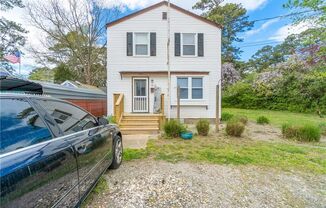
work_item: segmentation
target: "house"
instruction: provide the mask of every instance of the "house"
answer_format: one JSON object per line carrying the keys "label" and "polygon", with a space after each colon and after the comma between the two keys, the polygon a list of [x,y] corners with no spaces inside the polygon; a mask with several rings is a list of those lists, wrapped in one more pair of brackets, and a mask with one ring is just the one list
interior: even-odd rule
{"label": "house", "polygon": [[95,86],[82,83],[78,81],[75,81],[67,80],[63,82],[60,85],[67,87],[74,88],[78,89],[76,88],[92,89],[98,90],[99,88]]}
{"label": "house", "polygon": [[[160,117],[168,116],[170,107],[170,117],[177,118],[177,86],[180,86],[180,118],[186,122],[200,118],[214,119],[216,115],[216,88],[221,78],[221,26],[202,17],[190,12],[171,3],[169,10],[167,1],[163,1],[154,5],[107,24],[108,48],[107,80],[108,114],[115,115],[118,122],[123,132],[130,133],[139,133],[156,132],[159,124],[153,125],[152,121],[160,121]],[[169,64],[171,80],[170,106],[168,100],[168,54],[167,50],[168,34],[170,34]],[[170,10],[170,33],[168,33],[168,16]],[[218,108],[221,109],[219,100]]]}

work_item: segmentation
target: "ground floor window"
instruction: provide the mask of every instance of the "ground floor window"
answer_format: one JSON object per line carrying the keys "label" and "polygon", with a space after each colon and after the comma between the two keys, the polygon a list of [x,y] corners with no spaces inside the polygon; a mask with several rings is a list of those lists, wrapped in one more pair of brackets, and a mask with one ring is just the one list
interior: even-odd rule
{"label": "ground floor window", "polygon": [[203,99],[203,78],[201,77],[177,77],[177,86],[181,87],[180,88],[180,99]]}

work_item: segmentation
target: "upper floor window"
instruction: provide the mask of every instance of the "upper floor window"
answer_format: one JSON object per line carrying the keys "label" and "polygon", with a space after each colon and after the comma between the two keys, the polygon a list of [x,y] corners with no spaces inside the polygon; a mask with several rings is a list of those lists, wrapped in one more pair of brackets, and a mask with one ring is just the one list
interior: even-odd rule
{"label": "upper floor window", "polygon": [[138,56],[149,56],[149,48],[150,40],[149,33],[134,33],[134,47],[135,55]]}
{"label": "upper floor window", "polygon": [[196,33],[182,33],[182,55],[185,56],[196,56],[197,41],[196,40]]}

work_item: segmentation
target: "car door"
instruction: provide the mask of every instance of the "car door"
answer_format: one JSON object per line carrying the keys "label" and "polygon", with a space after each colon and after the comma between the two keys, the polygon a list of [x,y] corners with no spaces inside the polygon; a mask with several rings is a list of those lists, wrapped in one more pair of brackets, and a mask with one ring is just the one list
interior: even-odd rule
{"label": "car door", "polygon": [[42,116],[42,113],[25,98],[5,97],[0,98],[1,113],[0,122],[1,139],[0,146],[0,178],[1,184],[0,207],[55,207],[71,207],[78,203],[79,197],[77,163],[74,154],[73,147],[66,141],[62,138],[56,138],[50,129],[55,127],[52,123],[46,122]]}
{"label": "car door", "polygon": [[74,148],[78,164],[79,183],[80,195],[82,199],[83,199],[99,177],[108,167],[112,161],[112,140],[113,128],[109,125],[98,125],[97,119],[84,110],[81,109],[67,102],[56,100],[39,99],[39,103],[54,119],[66,137],[66,139]]}

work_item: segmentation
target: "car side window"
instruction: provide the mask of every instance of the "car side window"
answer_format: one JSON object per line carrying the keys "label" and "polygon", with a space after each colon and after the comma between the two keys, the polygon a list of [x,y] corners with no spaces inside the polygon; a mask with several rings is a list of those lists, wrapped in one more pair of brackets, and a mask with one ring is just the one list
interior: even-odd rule
{"label": "car side window", "polygon": [[38,102],[53,118],[64,133],[65,134],[69,134],[88,129],[97,126],[97,123],[93,116],[82,110],[68,103],[60,101],[48,100],[38,100]]}
{"label": "car side window", "polygon": [[35,144],[52,139],[52,136],[49,130],[43,121],[34,109],[26,100],[18,98],[2,98],[0,101],[0,110],[1,114],[0,121],[0,133],[1,137],[0,146],[0,154],[8,152]]}

